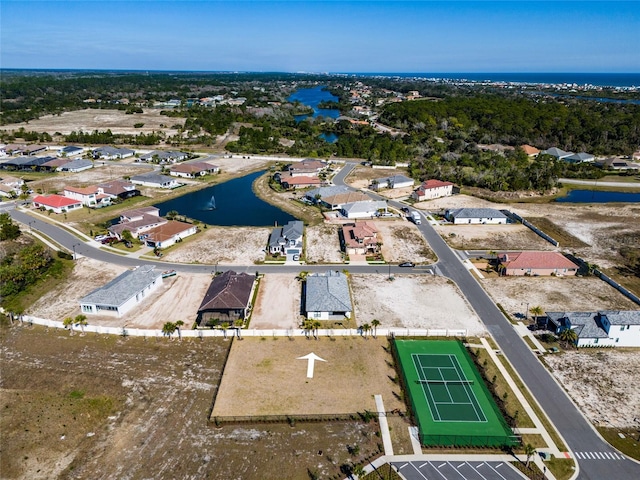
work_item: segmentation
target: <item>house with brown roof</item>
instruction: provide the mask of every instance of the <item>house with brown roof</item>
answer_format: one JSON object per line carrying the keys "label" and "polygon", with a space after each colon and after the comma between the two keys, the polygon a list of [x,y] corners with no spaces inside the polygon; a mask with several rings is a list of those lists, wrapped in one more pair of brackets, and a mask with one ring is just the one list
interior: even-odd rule
{"label": "house with brown roof", "polygon": [[122,233],[127,229],[134,237],[138,237],[143,233],[168,222],[168,220],[159,216],[159,209],[155,207],[143,207],[136,209],[127,211],[122,213],[118,224],[112,225],[107,229],[112,236],[122,239]]}
{"label": "house with brown roof", "polygon": [[540,152],[540,150],[530,145],[526,144],[525,145],[521,145],[520,148],[527,156],[532,157],[536,157]]}
{"label": "house with brown roof", "polygon": [[122,200],[140,195],[140,191],[136,188],[134,184],[125,180],[114,180],[97,185],[98,192],[109,196],[113,199],[118,198]]}
{"label": "house with brown roof", "polygon": [[312,159],[305,159],[303,160],[292,164],[287,167],[288,172],[292,176],[318,176],[320,172],[326,168],[328,164],[323,161]]}
{"label": "house with brown roof", "polygon": [[244,273],[237,273],[230,270],[214,277],[206,293],[198,310],[197,323],[199,327],[212,327],[225,322],[232,324],[239,319],[246,319],[250,311],[254,288],[256,287],[255,276]]}
{"label": "house with brown roof", "polygon": [[47,210],[51,210],[57,214],[64,213],[82,208],[82,202],[80,201],[56,194],[50,195],[37,195],[33,200],[33,206],[36,208],[43,208]]}
{"label": "house with brown roof", "polygon": [[379,252],[382,243],[375,225],[371,222],[357,222],[343,225],[341,242],[343,250],[349,255],[364,255]]}
{"label": "house with brown roof", "polygon": [[442,181],[435,179],[430,179],[423,182],[411,195],[414,200],[419,202],[453,195],[452,194],[454,184],[447,181]]}
{"label": "house with brown roof", "polygon": [[497,257],[498,265],[498,270],[502,275],[509,276],[548,276],[552,275],[563,276],[573,276],[577,273],[579,266],[558,252],[542,251],[525,251],[521,252],[511,252],[499,253]]}
{"label": "house with brown roof", "polygon": [[220,167],[204,162],[193,162],[189,163],[184,163],[171,166],[168,173],[172,176],[187,178],[194,178],[210,174],[214,174],[220,171]]}
{"label": "house with brown roof", "polygon": [[144,242],[147,246],[160,249],[169,247],[181,241],[185,238],[194,234],[198,231],[195,225],[174,220],[170,220],[139,235],[139,239]]}
{"label": "house with brown roof", "polygon": [[288,172],[279,172],[274,175],[274,179],[281,184],[283,188],[288,189],[295,189],[311,187],[319,187],[322,183],[321,179],[317,176],[296,176],[292,175]]}

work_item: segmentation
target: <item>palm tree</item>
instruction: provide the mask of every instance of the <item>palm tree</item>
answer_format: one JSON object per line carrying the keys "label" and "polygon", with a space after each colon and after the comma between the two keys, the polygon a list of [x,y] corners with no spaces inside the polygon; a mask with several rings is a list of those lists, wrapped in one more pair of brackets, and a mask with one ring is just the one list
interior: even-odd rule
{"label": "palm tree", "polygon": [[528,443],[524,446],[523,451],[527,458],[526,463],[526,468],[530,467],[529,466],[530,461],[531,457],[535,454],[536,450],[534,446],[529,443]]}
{"label": "palm tree", "polygon": [[312,320],[312,326],[314,331],[314,335],[317,340],[318,337],[318,330],[321,325],[321,324],[318,320],[314,320],[313,322]]}
{"label": "palm tree", "polygon": [[82,335],[84,335],[84,327],[88,324],[86,315],[80,314],[75,317],[75,324],[80,325],[82,331]]}
{"label": "palm tree", "polygon": [[377,337],[377,328],[380,324],[380,321],[376,319],[373,319],[371,323],[371,325],[373,328],[374,334],[373,332],[374,337],[378,338]]}
{"label": "palm tree", "polygon": [[559,333],[559,337],[562,341],[567,343],[568,344],[575,344],[578,338],[577,334],[574,330],[570,328],[566,328]]}
{"label": "palm tree", "polygon": [[178,333],[179,338],[181,341],[181,332],[180,327],[184,325],[184,322],[181,320],[179,320],[174,323],[176,324],[174,324]]}
{"label": "palm tree", "polygon": [[221,328],[222,328],[225,340],[227,339],[227,329],[228,329],[230,325],[229,322],[224,322],[221,324]]}
{"label": "palm tree", "polygon": [[534,320],[537,321],[537,317],[543,315],[544,311],[541,306],[537,305],[539,306],[534,306],[530,308],[530,313],[531,313]]}
{"label": "palm tree", "polygon": [[241,338],[241,329],[243,328],[244,324],[244,320],[239,318],[240,319],[235,320],[234,325],[236,328],[238,338]]}
{"label": "palm tree", "polygon": [[303,329],[307,338],[309,337],[309,333],[313,330],[313,321],[309,319],[306,319],[303,324]]}
{"label": "palm tree", "polygon": [[74,319],[71,317],[66,317],[63,321],[63,325],[66,329],[68,326],[70,329],[70,335],[74,334],[73,333],[73,329]]}
{"label": "palm tree", "polygon": [[361,328],[365,338],[367,337],[367,332],[371,330],[371,326],[367,323],[366,323],[362,325]]}
{"label": "palm tree", "polygon": [[166,322],[163,326],[162,328],[162,332],[164,336],[168,336],[170,338],[177,328],[176,324],[172,322]]}

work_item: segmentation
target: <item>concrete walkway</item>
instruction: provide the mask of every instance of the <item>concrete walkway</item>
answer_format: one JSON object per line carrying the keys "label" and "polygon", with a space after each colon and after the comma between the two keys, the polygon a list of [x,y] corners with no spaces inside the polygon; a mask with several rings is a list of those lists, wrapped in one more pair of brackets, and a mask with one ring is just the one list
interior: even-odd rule
{"label": "concrete walkway", "polygon": [[380,429],[382,438],[385,455],[393,455],[393,448],[387,419],[382,397],[381,395],[375,395],[374,397],[378,413]]}
{"label": "concrete walkway", "polygon": [[546,349],[544,347],[539,341],[531,332],[523,322],[518,322],[514,327],[521,337],[525,337],[529,338],[536,348],[540,353],[546,353]]}

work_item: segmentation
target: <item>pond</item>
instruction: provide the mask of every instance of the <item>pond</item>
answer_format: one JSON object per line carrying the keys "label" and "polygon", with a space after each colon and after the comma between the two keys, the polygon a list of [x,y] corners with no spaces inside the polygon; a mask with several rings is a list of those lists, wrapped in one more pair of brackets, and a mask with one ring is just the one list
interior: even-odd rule
{"label": "pond", "polygon": [[252,189],[252,183],[266,171],[260,171],[175,198],[155,205],[160,211],[160,215],[164,216],[170,211],[176,211],[180,214],[210,225],[229,226],[272,226],[276,223],[282,225],[292,220],[296,220],[293,216],[262,200],[255,195]]}
{"label": "pond", "polygon": [[306,106],[313,108],[313,115],[295,115],[295,121],[299,122],[309,117],[315,118],[319,116],[328,117],[334,119],[340,117],[340,111],[337,109],[322,109],[318,108],[319,102],[328,101],[338,102],[339,98],[330,93],[324,86],[317,86],[317,87],[305,89],[299,89],[288,97],[286,101],[293,102],[297,101]]}
{"label": "pond", "polygon": [[634,192],[618,192],[610,191],[588,190],[572,190],[564,197],[558,198],[554,201],[564,203],[612,203],[616,202],[623,203],[633,203],[640,202],[640,193]]}

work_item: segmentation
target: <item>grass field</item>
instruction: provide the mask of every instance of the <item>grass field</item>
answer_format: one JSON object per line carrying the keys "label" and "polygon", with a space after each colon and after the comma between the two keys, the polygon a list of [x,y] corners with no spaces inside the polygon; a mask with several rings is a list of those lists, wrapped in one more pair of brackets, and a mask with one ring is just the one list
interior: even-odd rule
{"label": "grass field", "polygon": [[497,406],[493,401],[480,375],[462,344],[456,341],[398,340],[395,345],[403,378],[419,428],[421,442],[428,446],[497,446],[513,444],[515,440]]}

